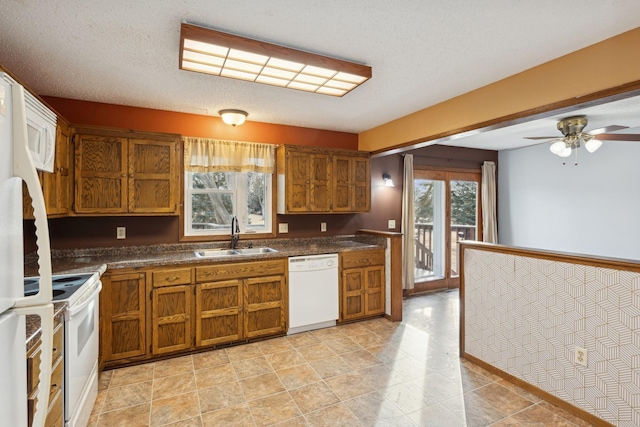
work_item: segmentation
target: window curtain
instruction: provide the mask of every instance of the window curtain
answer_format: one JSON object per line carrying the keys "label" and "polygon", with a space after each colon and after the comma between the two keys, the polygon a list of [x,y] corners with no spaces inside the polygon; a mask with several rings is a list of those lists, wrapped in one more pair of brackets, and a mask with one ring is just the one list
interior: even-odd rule
{"label": "window curtain", "polygon": [[266,144],[191,137],[183,137],[184,151],[184,170],[192,172],[251,172],[273,174],[275,170],[275,146],[271,144]]}
{"label": "window curtain", "polygon": [[402,284],[403,289],[414,289],[415,265],[415,243],[414,230],[415,226],[414,221],[414,187],[413,158],[413,154],[405,154],[404,159],[403,192],[402,201],[402,230],[403,235],[402,252],[403,253]]}
{"label": "window curtain", "polygon": [[489,243],[498,243],[497,228],[496,199],[496,167],[495,162],[485,161],[482,166],[482,206],[483,228],[483,241]]}

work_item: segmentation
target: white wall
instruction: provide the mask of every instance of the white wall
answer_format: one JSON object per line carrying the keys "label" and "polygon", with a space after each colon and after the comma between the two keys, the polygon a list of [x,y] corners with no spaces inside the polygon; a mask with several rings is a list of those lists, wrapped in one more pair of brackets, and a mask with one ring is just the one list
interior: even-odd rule
{"label": "white wall", "polygon": [[561,159],[550,152],[548,143],[518,150],[499,152],[498,191],[498,207],[499,243],[508,245],[640,260],[640,143],[604,141],[603,146],[593,154],[587,152],[583,147],[579,149],[578,165],[574,167],[574,156],[567,158],[564,167]]}

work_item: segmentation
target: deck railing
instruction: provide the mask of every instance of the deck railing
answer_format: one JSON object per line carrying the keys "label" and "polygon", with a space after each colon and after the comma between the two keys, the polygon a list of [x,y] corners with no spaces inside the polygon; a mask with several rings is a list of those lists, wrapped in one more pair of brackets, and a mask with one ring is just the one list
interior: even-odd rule
{"label": "deck railing", "polygon": [[[422,270],[433,271],[433,224],[427,223],[416,223],[414,230],[415,252],[415,268]],[[452,243],[467,240],[476,240],[476,226],[470,225],[451,225],[451,235]],[[457,245],[452,245],[452,251],[455,255]]]}

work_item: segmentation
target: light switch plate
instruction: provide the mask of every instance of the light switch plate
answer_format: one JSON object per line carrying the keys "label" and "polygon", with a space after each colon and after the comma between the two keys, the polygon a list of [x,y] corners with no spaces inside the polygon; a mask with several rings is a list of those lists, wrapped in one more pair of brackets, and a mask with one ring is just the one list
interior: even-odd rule
{"label": "light switch plate", "polygon": [[117,227],[116,236],[117,239],[126,239],[126,227]]}
{"label": "light switch plate", "polygon": [[326,232],[327,230],[327,226],[326,222],[321,222],[321,232]]}
{"label": "light switch plate", "polygon": [[394,220],[388,220],[388,229],[395,229],[396,227],[396,221]]}
{"label": "light switch plate", "polygon": [[288,233],[288,223],[279,223],[279,233]]}

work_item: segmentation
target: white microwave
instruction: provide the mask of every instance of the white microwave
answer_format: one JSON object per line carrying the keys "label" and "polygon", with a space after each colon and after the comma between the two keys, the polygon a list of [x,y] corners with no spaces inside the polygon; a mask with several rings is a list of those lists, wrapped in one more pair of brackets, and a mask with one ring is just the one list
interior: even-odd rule
{"label": "white microwave", "polygon": [[56,130],[57,115],[48,108],[28,91],[24,91],[26,112],[28,140],[28,146],[36,169],[53,172],[54,170]]}

